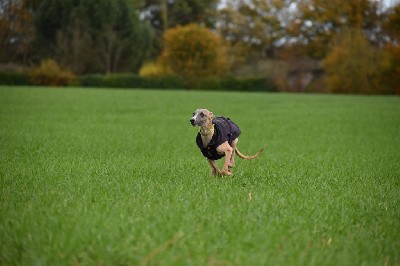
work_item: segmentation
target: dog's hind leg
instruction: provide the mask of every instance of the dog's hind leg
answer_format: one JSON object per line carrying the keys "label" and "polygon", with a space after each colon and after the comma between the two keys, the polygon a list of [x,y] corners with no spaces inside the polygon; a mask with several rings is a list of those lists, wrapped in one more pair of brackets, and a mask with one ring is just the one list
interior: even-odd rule
{"label": "dog's hind leg", "polygon": [[217,147],[217,152],[220,154],[225,154],[225,161],[221,171],[223,175],[232,175],[232,172],[229,171],[229,166],[233,152],[233,150],[231,146],[229,145],[228,141],[224,142],[224,143]]}
{"label": "dog's hind leg", "polygon": [[230,159],[229,168],[231,168],[235,167],[235,157],[236,147],[238,140],[238,138],[237,138],[232,142],[232,146],[231,144],[233,150],[232,155]]}

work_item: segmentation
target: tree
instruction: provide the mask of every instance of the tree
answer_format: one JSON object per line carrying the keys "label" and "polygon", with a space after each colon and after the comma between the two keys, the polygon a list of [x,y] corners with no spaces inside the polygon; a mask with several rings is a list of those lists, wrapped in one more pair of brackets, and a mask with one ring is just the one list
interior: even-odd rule
{"label": "tree", "polygon": [[383,73],[381,79],[382,77],[382,82],[385,90],[382,92],[389,93],[393,93],[399,95],[400,95],[400,45],[388,44],[385,47],[384,51],[388,54],[389,60],[389,67]]}
{"label": "tree", "polygon": [[215,14],[219,1],[217,0],[142,0],[142,6],[141,10],[142,14],[147,20],[151,21],[152,26],[162,35],[166,29],[182,25],[186,25],[192,23],[196,23],[204,25],[208,27],[213,27],[215,22]]}
{"label": "tree", "polygon": [[241,68],[244,64],[275,56],[277,49],[288,41],[286,27],[293,18],[290,7],[294,0],[268,0],[264,1],[254,0],[233,0],[226,3],[221,9],[219,13],[218,24],[218,29],[223,37],[229,44],[229,62],[233,72]]}
{"label": "tree", "polygon": [[[78,19],[70,25],[70,27],[58,31],[56,35],[55,48],[55,56],[58,60],[60,64],[69,68],[75,73],[98,72],[93,67],[94,64],[99,65],[97,60],[95,60],[96,54],[93,48],[94,44],[90,35],[86,30],[86,29]],[[101,67],[97,70],[101,73]]]}
{"label": "tree", "polygon": [[156,36],[155,45],[158,51],[162,50],[163,35],[169,28],[173,28],[179,25],[182,26],[192,23],[196,23],[210,28],[214,28],[216,20],[216,17],[219,0],[136,0],[138,6],[141,2],[141,16],[147,21],[149,21],[155,31]]}
{"label": "tree", "polygon": [[190,24],[182,27],[180,26],[168,30],[164,35],[164,49],[160,59],[162,64],[189,82],[196,77],[202,77],[219,76],[225,73],[227,66],[227,61],[224,53],[223,42],[221,38],[215,33],[206,28],[200,26],[196,24]]}
{"label": "tree", "polygon": [[0,4],[0,62],[7,62],[18,61],[27,62],[27,55],[30,51],[31,45],[35,37],[35,31],[32,25],[32,13],[25,7],[23,2],[14,0],[2,0]]}
{"label": "tree", "polygon": [[388,10],[385,15],[383,21],[383,27],[386,33],[389,37],[392,42],[393,43],[397,43],[399,46],[400,40],[400,3]]}
{"label": "tree", "polygon": [[218,28],[223,36],[235,47],[240,46],[243,48],[246,47],[257,53],[257,57],[265,56],[268,50],[277,45],[277,42],[283,40],[285,36],[285,24],[290,18],[290,13],[288,7],[294,1],[290,0],[269,0],[265,1],[251,0],[246,1],[240,0],[235,0],[227,3],[225,7],[220,10],[219,26]]}
{"label": "tree", "polygon": [[379,82],[380,76],[387,68],[388,62],[381,52],[371,46],[361,30],[357,29],[348,29],[335,38],[333,47],[324,60],[324,65],[326,73],[325,83],[332,92],[347,93],[382,93],[382,88]]}
{"label": "tree", "polygon": [[394,93],[400,95],[400,4],[398,4],[387,12],[387,16],[385,16],[385,20],[383,24],[388,37],[390,41],[385,45],[384,50],[389,56],[389,60],[390,64],[388,69],[383,73],[382,78],[384,85],[388,90],[385,92]]}
{"label": "tree", "polygon": [[[45,42],[52,43],[54,54],[58,56],[59,61],[78,73],[87,72],[103,72],[108,73],[120,71],[130,71],[138,69],[146,56],[150,46],[152,35],[150,27],[139,21],[138,15],[134,12],[132,3],[127,0],[72,0],[68,1],[58,0],[43,0],[35,19],[38,32]],[[71,53],[74,60],[70,60]],[[77,63],[79,58],[81,65]],[[71,51],[68,56],[67,50]]]}
{"label": "tree", "polygon": [[366,0],[332,0],[328,1],[322,0],[300,0],[297,4],[297,19],[294,20],[289,29],[289,33],[295,38],[297,42],[303,44],[306,49],[307,53],[313,57],[320,59],[326,55],[330,43],[335,35],[339,34],[344,30],[348,28],[356,28],[363,31],[370,41],[377,41],[379,32],[381,18],[380,15],[381,5],[380,1]]}

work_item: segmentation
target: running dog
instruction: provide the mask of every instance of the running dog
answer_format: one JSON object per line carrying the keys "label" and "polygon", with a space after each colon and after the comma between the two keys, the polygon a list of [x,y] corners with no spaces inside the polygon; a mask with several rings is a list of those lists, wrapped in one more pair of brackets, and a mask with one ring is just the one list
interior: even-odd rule
{"label": "running dog", "polygon": [[[191,126],[199,126],[200,130],[196,138],[196,144],[200,149],[204,157],[206,157],[211,168],[211,175],[233,175],[229,168],[233,168],[235,165],[235,160],[234,158],[236,152],[240,158],[248,160],[255,159],[261,154],[264,149],[260,149],[255,155],[251,156],[243,155],[237,148],[238,138],[241,132],[238,126],[228,118],[222,116],[218,117],[214,117],[212,112],[211,112],[206,109],[197,109],[190,120]],[[225,156],[225,161],[221,171],[214,161],[220,159]]]}

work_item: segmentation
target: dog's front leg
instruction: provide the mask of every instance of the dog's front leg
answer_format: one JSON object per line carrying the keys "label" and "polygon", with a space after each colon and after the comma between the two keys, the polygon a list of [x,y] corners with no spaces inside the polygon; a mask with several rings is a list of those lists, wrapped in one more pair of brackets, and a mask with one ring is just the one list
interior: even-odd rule
{"label": "dog's front leg", "polygon": [[233,154],[233,150],[232,148],[227,141],[217,147],[217,151],[220,153],[224,153],[225,155],[225,161],[222,170],[222,174],[225,175],[232,175],[232,172],[229,171],[229,165],[231,161],[231,158]]}
{"label": "dog's front leg", "polygon": [[217,175],[215,174],[222,175],[221,171],[219,170],[217,165],[216,164],[214,160],[208,159],[207,160],[210,165],[211,171],[211,175]]}

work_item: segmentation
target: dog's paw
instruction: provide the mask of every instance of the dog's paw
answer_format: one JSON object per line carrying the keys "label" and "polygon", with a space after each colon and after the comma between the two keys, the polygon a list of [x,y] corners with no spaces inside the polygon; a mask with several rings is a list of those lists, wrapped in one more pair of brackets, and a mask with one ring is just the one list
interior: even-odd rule
{"label": "dog's paw", "polygon": [[227,170],[223,170],[222,172],[222,176],[231,176],[233,173],[231,171]]}
{"label": "dog's paw", "polygon": [[222,171],[218,170],[214,170],[212,169],[210,173],[212,177],[213,176],[223,176],[224,175]]}

